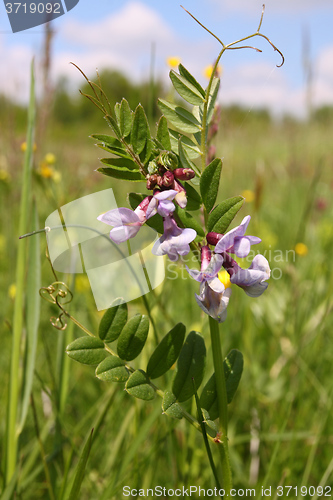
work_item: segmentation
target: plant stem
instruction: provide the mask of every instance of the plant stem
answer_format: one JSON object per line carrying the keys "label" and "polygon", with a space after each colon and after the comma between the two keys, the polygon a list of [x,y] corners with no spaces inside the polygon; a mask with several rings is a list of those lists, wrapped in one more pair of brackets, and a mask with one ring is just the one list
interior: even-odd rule
{"label": "plant stem", "polygon": [[207,152],[207,143],[206,139],[207,133],[207,121],[208,107],[211,89],[214,77],[220,60],[222,56],[226,49],[226,48],[223,44],[223,47],[219,54],[217,58],[214,66],[212,72],[206,92],[206,95],[203,108],[202,121],[201,138],[201,142],[200,146],[202,154],[201,159],[202,163],[202,167],[201,171],[203,172],[206,166]]}
{"label": "plant stem", "polygon": [[209,321],[211,337],[211,341],[215,374],[216,387],[218,403],[219,421],[219,429],[220,437],[218,445],[220,454],[222,475],[222,483],[227,497],[232,487],[232,481],[228,447],[228,414],[226,386],[223,361],[222,349],[218,322],[210,316]]}

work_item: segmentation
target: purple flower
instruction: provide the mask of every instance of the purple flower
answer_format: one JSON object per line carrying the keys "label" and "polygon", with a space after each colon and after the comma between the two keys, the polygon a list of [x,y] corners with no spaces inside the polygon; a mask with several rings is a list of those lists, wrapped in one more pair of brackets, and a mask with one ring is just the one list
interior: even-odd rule
{"label": "purple flower", "polygon": [[157,240],[152,249],[152,253],[158,256],[167,254],[171,260],[177,260],[179,255],[185,255],[189,253],[190,249],[189,243],[193,241],[197,234],[195,230],[188,228],[182,229],[178,227],[175,220],[170,216],[164,218],[164,234]]}
{"label": "purple flower", "polygon": [[258,297],[265,291],[268,286],[266,282],[270,276],[270,269],[268,261],[263,255],[259,254],[255,256],[249,268],[247,269],[242,269],[231,257],[224,253],[225,260],[223,265],[230,275],[230,282],[239,286],[244,290],[246,294],[252,297]]}
{"label": "purple flower", "polygon": [[250,216],[246,216],[243,220],[239,226],[226,233],[217,243],[215,249],[215,253],[221,253],[225,252],[232,253],[241,258],[245,257],[249,254],[251,245],[260,243],[261,239],[257,237],[253,236],[245,236],[246,230],[251,218]]}
{"label": "purple flower", "polygon": [[218,293],[211,288],[207,281],[203,281],[200,286],[200,295],[195,294],[196,301],[201,309],[207,314],[216,320],[220,323],[225,321],[227,313],[227,308],[229,301],[231,293],[231,289],[229,288],[225,289],[222,283],[223,291]]}
{"label": "purple flower", "polygon": [[150,217],[150,212],[153,210],[157,211],[163,218],[171,216],[175,210],[175,206],[172,201],[175,197],[177,195],[177,191],[170,189],[163,191],[158,191],[154,192],[153,199],[150,203],[147,212],[148,217]]}
{"label": "purple flower", "polygon": [[211,258],[211,252],[208,246],[203,246],[201,249],[201,270],[189,269],[187,265],[185,266],[188,272],[193,279],[201,283],[206,282],[210,288],[214,291],[221,294],[224,290],[224,284],[219,280],[218,276],[218,272],[220,271],[223,261],[223,256],[219,254],[214,254]]}
{"label": "purple flower", "polygon": [[144,199],[134,211],[124,207],[111,210],[97,217],[98,220],[114,227],[110,232],[110,237],[114,242],[118,244],[136,236],[141,227],[146,221],[150,217],[156,214],[156,209],[154,206],[150,207],[150,205],[153,201],[153,196],[149,196]]}
{"label": "purple flower", "polygon": [[186,190],[185,189],[181,184],[180,182],[179,182],[175,179],[174,183],[173,188],[177,193],[175,197],[175,200],[177,203],[181,208],[185,208],[187,204]]}

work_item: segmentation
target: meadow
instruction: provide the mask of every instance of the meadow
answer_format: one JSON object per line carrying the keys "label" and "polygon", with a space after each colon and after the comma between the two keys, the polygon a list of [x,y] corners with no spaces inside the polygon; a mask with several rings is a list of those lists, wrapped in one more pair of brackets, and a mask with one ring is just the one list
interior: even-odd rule
{"label": "meadow", "polygon": [[[218,201],[241,194],[246,200],[236,220],[237,224],[250,213],[252,231],[263,240],[258,249],[269,260],[272,273],[267,292],[257,299],[248,298],[240,289],[234,289],[226,321],[220,326],[225,354],[232,348],[240,349],[244,357],[244,372],[238,389],[230,406],[229,443],[234,486],[237,490],[256,489],[256,498],[261,498],[261,490],[271,487],[271,498],[315,498],[332,495],[333,460],[332,379],[333,351],[332,334],[333,280],[331,250],[333,243],[332,207],[333,121],[331,109],[313,111],[311,118],[301,121],[289,117],[273,120],[265,110],[252,110],[230,107],[221,110],[221,122],[215,142],[217,153],[224,161]],[[148,402],[133,398],[123,390],[123,384],[103,382],[95,377],[93,367],[77,363],[65,354],[65,347],[83,332],[70,320],[65,330],[58,330],[51,325],[59,311],[54,305],[42,300],[38,307],[38,288],[49,286],[55,279],[46,256],[45,233],[20,240],[21,197],[25,182],[23,172],[27,125],[27,111],[2,99],[0,151],[0,267],[1,275],[0,298],[1,351],[0,420],[1,450],[0,499],[56,499],[109,500],[123,498],[124,486],[133,489],[163,487],[170,489],[196,487],[215,488],[201,433],[185,421],[163,415],[158,397]],[[59,207],[83,196],[112,187],[119,206],[128,206],[127,191],[145,192],[143,183],[120,183],[96,172],[101,154],[89,136],[94,133],[109,134],[109,129],[104,120],[83,97],[61,89],[53,97],[53,105],[45,118],[41,105],[37,113],[33,169],[26,214],[26,231],[44,227],[47,216]],[[184,323],[188,332],[195,329],[203,334],[210,359],[208,320],[193,300],[199,285],[184,272],[184,262],[166,266],[166,280],[146,297],[160,340],[177,321]],[[26,413],[18,438],[18,457],[8,482],[7,432],[6,421],[10,400],[11,356],[15,318],[15,298],[20,291],[16,270],[19,257],[23,263],[21,274],[23,290],[21,310],[30,317],[28,303],[32,302],[36,361],[30,359],[31,342],[24,326],[21,330],[16,377],[18,386],[17,414]],[[74,294],[68,308],[71,315],[92,332],[97,332],[102,313],[97,311],[88,280],[84,274],[58,276]],[[112,103],[125,97],[134,105],[140,101],[149,104],[149,84],[133,87],[118,74],[118,87],[106,89]],[[130,314],[144,313],[145,306],[141,298],[128,303]],[[140,360],[144,365],[156,344],[151,334]],[[32,397],[25,401],[22,390],[30,376]],[[152,130],[158,118],[158,110],[151,104],[150,123]],[[38,261],[40,265],[40,285],[36,277]],[[210,377],[211,367],[207,366],[205,381]],[[75,493],[75,480],[80,486],[80,493]],[[24,244],[23,258],[18,249]],[[172,378],[167,374],[166,385]]]}

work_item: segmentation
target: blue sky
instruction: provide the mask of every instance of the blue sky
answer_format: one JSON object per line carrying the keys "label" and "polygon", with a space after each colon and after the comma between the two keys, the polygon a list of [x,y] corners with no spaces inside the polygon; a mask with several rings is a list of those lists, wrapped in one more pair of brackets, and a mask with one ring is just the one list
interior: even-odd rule
{"label": "blue sky", "polygon": [[[258,0],[132,0],[80,0],[79,4],[70,12],[52,22],[55,32],[52,61],[52,74],[54,82],[62,75],[67,76],[74,93],[81,81],[77,72],[68,62],[74,61],[91,77],[97,66],[100,70],[107,65],[119,69],[136,80],[148,78],[152,43],[155,48],[155,75],[166,80],[168,76],[166,56],[178,56],[186,67],[204,84],[203,68],[214,60],[219,50],[219,44],[180,8],[180,2],[225,43],[229,43],[256,31],[261,14],[262,2]],[[311,65],[312,75],[311,99],[314,106],[333,103],[333,0],[267,0],[265,14],[261,30],[285,54],[285,65],[279,69],[280,57],[263,39],[252,39],[250,43],[262,49],[261,54],[249,49],[226,52],[221,62],[223,69],[221,99],[225,104],[238,103],[250,108],[267,106],[275,113],[288,112],[303,116],[306,110],[305,99],[304,49],[306,42],[309,48],[308,59]],[[28,94],[29,62],[35,55],[37,68],[40,64],[43,34],[42,26],[12,35],[3,4],[0,4],[0,48],[1,68],[0,91],[24,100]]]}

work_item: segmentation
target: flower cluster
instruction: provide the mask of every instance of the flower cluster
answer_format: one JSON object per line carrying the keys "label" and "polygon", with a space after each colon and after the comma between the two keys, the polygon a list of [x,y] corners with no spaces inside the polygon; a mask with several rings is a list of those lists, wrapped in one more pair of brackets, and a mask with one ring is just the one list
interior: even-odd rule
{"label": "flower cluster", "polygon": [[201,271],[187,269],[192,278],[200,282],[200,294],[196,296],[197,303],[204,312],[220,322],[223,322],[226,318],[226,311],[231,293],[231,288],[219,279],[218,274],[222,267],[227,271],[230,277],[230,283],[235,284],[242,288],[246,294],[252,297],[258,297],[264,292],[268,285],[267,282],[270,276],[270,270],[268,260],[261,254],[256,255],[248,269],[242,269],[238,264],[229,254],[234,254],[238,257],[243,258],[248,256],[252,245],[261,242],[260,238],[253,236],[246,236],[245,233],[250,220],[250,216],[246,216],[239,226],[233,229],[224,235],[216,233],[208,233],[206,237],[208,244],[215,246],[213,254],[208,245],[201,247]]}
{"label": "flower cluster", "polygon": [[[200,283],[200,291],[196,298],[197,303],[204,312],[220,322],[226,320],[226,312],[231,292],[230,284],[239,285],[250,297],[258,297],[265,291],[270,274],[269,263],[263,255],[256,255],[248,269],[244,269],[230,256],[233,254],[240,258],[248,257],[252,245],[260,243],[261,239],[255,236],[245,235],[251,216],[246,216],[240,225],[225,234],[210,232],[206,235],[207,245],[201,246],[201,270],[197,270],[186,268],[191,277]],[[154,188],[153,195],[147,196],[134,211],[127,208],[113,209],[99,216],[98,220],[112,226],[109,237],[116,243],[121,243],[136,236],[142,225],[154,215],[159,214],[163,219],[164,234],[154,243],[152,253],[158,256],[167,255],[172,261],[177,260],[179,256],[187,255],[190,250],[190,243],[195,239],[197,234],[195,230],[190,228],[180,228],[174,218],[175,202],[183,209],[187,203],[186,192],[184,188],[176,178],[175,171],[165,170],[160,177],[168,173],[172,174],[172,187],[160,182],[158,186]],[[222,266],[229,275],[229,283],[223,283],[219,276]],[[214,246],[214,252],[209,246]],[[186,176],[188,173],[179,172]]]}
{"label": "flower cluster", "polygon": [[157,213],[163,218],[164,233],[155,243],[151,252],[158,256],[167,254],[171,260],[177,260],[179,255],[185,255],[189,253],[190,249],[189,245],[195,238],[197,234],[195,230],[188,228],[179,228],[174,217],[175,207],[174,200],[181,208],[185,208],[187,201],[185,190],[181,184],[177,183],[182,189],[168,189],[162,185],[160,189],[154,189],[153,196],[147,196],[138,206],[134,211],[126,208],[113,209],[99,216],[98,220],[114,227],[110,230],[110,238],[116,243],[121,243],[135,236],[146,221]]}

